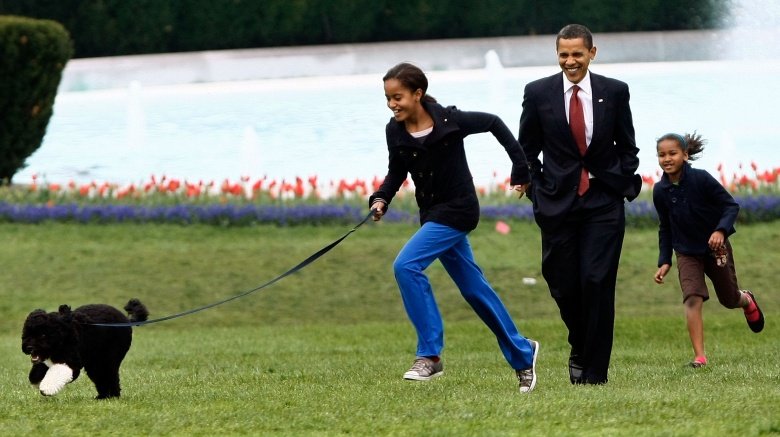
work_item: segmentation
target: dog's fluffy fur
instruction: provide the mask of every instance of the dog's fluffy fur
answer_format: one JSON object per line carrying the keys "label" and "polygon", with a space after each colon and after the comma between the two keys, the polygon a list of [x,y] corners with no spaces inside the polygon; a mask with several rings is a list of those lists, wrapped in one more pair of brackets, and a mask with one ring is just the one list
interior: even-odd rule
{"label": "dog's fluffy fur", "polygon": [[[124,308],[129,318],[116,308],[103,304],[84,305],[72,311],[68,305],[60,305],[58,312],[48,313],[41,309],[36,309],[29,314],[24,324],[22,335],[22,350],[25,354],[30,355],[33,366],[29,374],[29,381],[36,386],[40,384],[49,370],[49,364],[65,364],[72,370],[72,381],[77,379],[82,368],[95,385],[98,394],[97,399],[120,397],[119,367],[131,345],[132,335],[132,327],[107,327],[90,325],[96,323],[117,323],[138,322],[147,320],[149,313],[145,306],[137,299],[131,299]],[[41,393],[47,395],[52,393],[41,390]]]}

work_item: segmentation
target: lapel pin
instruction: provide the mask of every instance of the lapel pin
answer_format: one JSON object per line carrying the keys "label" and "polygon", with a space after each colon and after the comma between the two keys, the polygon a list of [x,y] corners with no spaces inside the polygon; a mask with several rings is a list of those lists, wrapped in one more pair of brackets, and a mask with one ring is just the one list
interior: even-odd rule
{"label": "lapel pin", "polygon": [[598,99],[599,104],[600,103],[604,101],[604,99]]}

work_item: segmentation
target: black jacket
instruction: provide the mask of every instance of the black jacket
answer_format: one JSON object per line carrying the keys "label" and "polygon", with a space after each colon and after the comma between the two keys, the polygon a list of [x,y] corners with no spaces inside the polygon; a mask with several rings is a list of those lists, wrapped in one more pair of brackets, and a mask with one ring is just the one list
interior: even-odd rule
{"label": "black jacket", "polygon": [[705,170],[696,169],[685,163],[678,185],[671,183],[665,173],[653,189],[653,201],[659,217],[659,253],[658,266],[665,264],[671,265],[673,249],[679,253],[692,256],[703,255],[709,252],[708,241],[711,234],[719,229],[728,237],[736,232],[734,226],[739,210],[739,205],[723,186]]}
{"label": "black jacket", "polygon": [[423,106],[433,119],[434,123],[433,129],[422,144],[407,132],[403,123],[391,119],[386,127],[386,137],[389,154],[388,173],[378,190],[369,197],[369,206],[379,197],[389,204],[409,173],[415,185],[415,196],[420,212],[420,224],[431,221],[464,231],[473,230],[477,226],[480,214],[478,199],[464,148],[464,138],[470,134],[491,132],[507,152],[512,162],[510,181],[514,186],[531,181],[525,155],[511,132],[498,116],[486,113],[461,111],[453,106],[445,108],[439,104],[423,102]]}
{"label": "black jacket", "polygon": [[[551,231],[564,220],[575,201],[581,172],[583,165],[614,194],[615,199],[634,200],[641,188],[641,177],[636,173],[639,163],[631,110],[629,105],[630,95],[628,85],[622,82],[590,72],[593,97],[593,135],[585,155],[581,156],[568,124],[565,109],[562,71],[554,75],[534,81],[526,85],[520,122],[519,141],[531,165],[533,181],[528,194],[534,205],[535,218],[540,227]],[[543,154],[543,162],[538,157]]]}

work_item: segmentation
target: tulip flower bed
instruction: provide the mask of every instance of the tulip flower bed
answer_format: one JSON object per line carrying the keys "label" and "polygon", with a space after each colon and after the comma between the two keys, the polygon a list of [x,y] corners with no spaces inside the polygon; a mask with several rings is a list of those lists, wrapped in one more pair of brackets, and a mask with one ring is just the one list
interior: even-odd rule
{"label": "tulip flower bed", "polygon": [[[243,177],[237,181],[209,182],[192,182],[171,178],[154,176],[144,183],[124,185],[100,183],[77,184],[73,182],[63,185],[34,178],[30,184],[0,187],[0,222],[37,223],[52,221],[80,223],[144,223],[207,224],[227,226],[242,226],[258,224],[292,225],[301,224],[337,224],[358,222],[367,212],[367,196],[381,184],[381,179],[330,182],[321,185],[316,177],[296,178],[293,182]],[[741,205],[739,220],[743,223],[770,221],[780,218],[780,169],[761,171],[752,163],[752,175],[736,174],[727,178],[719,168],[721,182],[732,193]],[[507,220],[533,220],[531,203],[524,199],[519,201],[509,186],[508,178],[501,180],[494,175],[494,181],[478,189],[484,219]],[[657,219],[651,198],[652,187],[661,175],[644,176],[643,193],[626,207],[627,223],[632,226],[656,226]],[[399,192],[384,221],[416,223],[417,210],[412,186],[407,181]]]}

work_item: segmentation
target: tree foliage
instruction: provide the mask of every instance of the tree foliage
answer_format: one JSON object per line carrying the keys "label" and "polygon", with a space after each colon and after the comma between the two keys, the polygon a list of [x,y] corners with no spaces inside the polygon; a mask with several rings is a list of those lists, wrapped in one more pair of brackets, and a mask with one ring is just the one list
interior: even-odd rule
{"label": "tree foliage", "polygon": [[40,20],[9,16],[0,16],[0,89],[0,165],[0,183],[10,183],[14,174],[24,167],[25,160],[40,147],[52,112],[54,101],[63,70],[73,51],[68,32],[58,23],[48,20]]}
{"label": "tree foliage", "polygon": [[576,22],[586,24],[595,32],[618,32],[715,28],[722,22],[729,0],[538,0],[374,0],[368,1],[355,0],[0,0],[0,14],[13,14],[59,21],[73,34],[76,57],[87,57],[170,52],[364,42],[552,34],[568,23]]}

